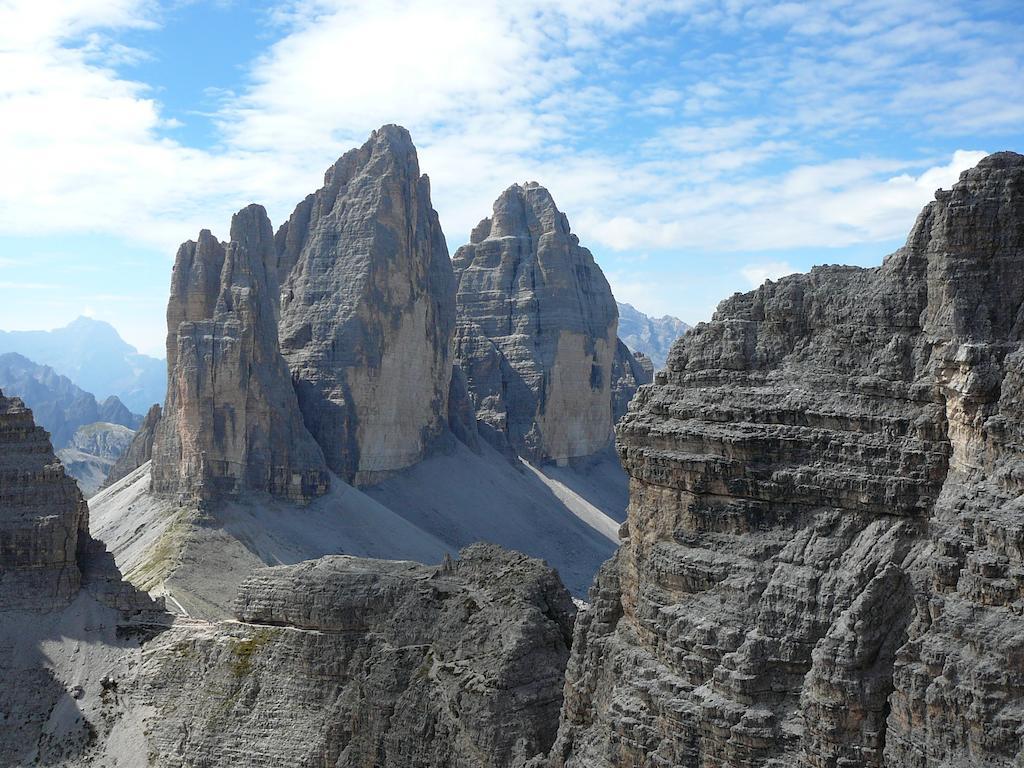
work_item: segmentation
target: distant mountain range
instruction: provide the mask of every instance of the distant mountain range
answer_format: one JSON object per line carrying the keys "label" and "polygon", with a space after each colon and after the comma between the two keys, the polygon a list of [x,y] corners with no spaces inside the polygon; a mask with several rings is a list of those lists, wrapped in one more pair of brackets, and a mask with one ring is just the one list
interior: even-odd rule
{"label": "distant mountain range", "polygon": [[112,325],[83,316],[64,327],[49,331],[0,331],[0,353],[18,353],[37,363],[51,367],[58,374],[68,377],[76,385],[102,399],[114,395],[134,413],[145,413],[153,403],[163,403],[166,386],[166,365],[163,360],[141,354],[121,338]]}
{"label": "distant mountain range", "polygon": [[37,423],[50,433],[54,449],[59,450],[69,445],[79,427],[100,422],[121,425],[133,430],[138,427],[141,417],[133,413],[114,395],[100,402],[90,393],[80,388],[68,378],[57,373],[50,367],[36,363],[17,353],[0,354],[0,388],[7,397],[20,397],[33,412]]}
{"label": "distant mountain range", "polygon": [[618,335],[631,351],[644,353],[651,358],[656,370],[663,369],[673,342],[692,327],[676,317],[666,315],[660,318],[653,318],[641,312],[630,304],[618,302],[619,318]]}

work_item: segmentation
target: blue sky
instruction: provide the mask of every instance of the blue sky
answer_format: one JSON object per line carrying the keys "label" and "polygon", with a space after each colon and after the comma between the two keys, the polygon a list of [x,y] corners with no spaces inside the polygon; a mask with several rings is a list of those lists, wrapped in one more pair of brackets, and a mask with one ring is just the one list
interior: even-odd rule
{"label": "blue sky", "polygon": [[263,202],[278,225],[304,195],[318,187],[326,166],[384,122],[402,123],[413,134],[452,253],[505,186],[534,179],[546,185],[607,274],[617,297],[651,314],[672,313],[691,323],[709,318],[719,299],[764,280],[821,263],[875,264],[901,244],[920,207],[988,151],[1024,148],[1024,5],[1019,0],[770,2],[766,0],[518,0],[434,0],[203,2],[140,0],[0,0],[0,329],[56,327],[84,313],[111,322],[142,351],[162,355],[166,293],[175,246],[207,226],[223,237],[232,212],[250,202]]}

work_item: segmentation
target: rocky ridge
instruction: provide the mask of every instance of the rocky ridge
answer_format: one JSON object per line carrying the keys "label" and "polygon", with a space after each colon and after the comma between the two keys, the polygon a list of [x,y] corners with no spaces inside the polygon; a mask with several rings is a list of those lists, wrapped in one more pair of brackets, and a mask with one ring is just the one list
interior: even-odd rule
{"label": "rocky ridge", "polygon": [[609,285],[590,252],[583,247],[545,188],[533,182],[508,188],[494,204],[492,216],[483,220],[473,231],[470,243],[459,248],[452,259],[457,281],[458,326],[456,333],[456,356],[465,373],[482,435],[501,450],[510,450],[533,461],[562,463],[599,452],[610,444],[613,370],[617,347],[617,310]]}
{"label": "rocky ridge", "polygon": [[17,353],[0,354],[0,387],[11,396],[19,396],[33,411],[37,423],[48,431],[57,450],[68,447],[78,429],[86,425],[102,422],[112,423],[135,429],[141,421],[114,395],[100,402],[90,393],[80,388],[71,379],[60,375],[48,366],[38,364]]}
{"label": "rocky ridge", "polygon": [[632,480],[626,541],[591,590],[594,606],[577,623],[560,733],[551,761],[558,766],[879,766],[923,768],[958,765],[1012,766],[1024,748],[1024,610],[1021,510],[1024,337],[1024,156],[1002,152],[988,157],[924,209],[904,246],[877,268],[820,267],[723,301],[711,323],[698,326],[677,343],[654,387],[644,389],[618,428],[619,452]]}
{"label": "rocky ridge", "polygon": [[631,352],[625,343],[618,339],[612,371],[612,420],[615,424],[626,414],[629,405],[640,386],[652,383],[654,379],[654,368],[651,359],[642,352]]}
{"label": "rocky ridge", "polygon": [[538,561],[485,544],[462,551],[460,559],[433,567],[407,562],[336,557],[256,571],[241,587],[236,603],[237,623],[176,627],[149,646],[143,674],[143,699],[154,708],[152,744],[162,766],[284,765],[309,766],[439,766],[493,768],[515,765],[546,751],[555,737],[563,676],[575,608],[556,574]]}
{"label": "rocky ridge", "polygon": [[448,431],[449,388],[452,375],[451,342],[455,319],[454,280],[444,236],[431,204],[429,179],[420,173],[416,151],[406,129],[390,124],[375,131],[364,145],[343,155],[326,173],[323,187],[300,203],[276,235],[276,272],[281,284],[280,331],[282,351],[297,382],[296,389],[305,423],[323,450],[329,468],[346,480],[363,486],[428,457]]}
{"label": "rocky ridge", "polygon": [[181,246],[176,257],[167,312],[168,396],[156,428],[152,449],[152,489],[200,504],[217,501],[246,492],[261,492],[303,503],[325,493],[330,481],[320,449],[304,427],[287,365],[280,353],[277,330],[277,287],[273,233],[263,206],[250,205],[232,217],[229,243],[218,242],[208,230]]}
{"label": "rocky ridge", "polygon": [[103,485],[116,461],[128,450],[134,438],[134,431],[121,425],[102,422],[96,422],[79,428],[66,448],[60,450],[57,454],[67,473],[75,479],[86,498],[91,497]]}
{"label": "rocky ridge", "polygon": [[619,336],[631,351],[642,353],[649,357],[657,370],[664,369],[673,342],[692,327],[675,317],[668,315],[657,318],[646,315],[627,303],[618,302],[619,322]]}
{"label": "rocky ridge", "polygon": [[80,537],[88,537],[88,508],[73,480],[67,476],[54,454],[46,431],[35,425],[31,411],[17,398],[7,398],[0,393],[0,561],[0,610],[30,607],[56,608],[67,604],[78,591],[81,581],[78,559]]}

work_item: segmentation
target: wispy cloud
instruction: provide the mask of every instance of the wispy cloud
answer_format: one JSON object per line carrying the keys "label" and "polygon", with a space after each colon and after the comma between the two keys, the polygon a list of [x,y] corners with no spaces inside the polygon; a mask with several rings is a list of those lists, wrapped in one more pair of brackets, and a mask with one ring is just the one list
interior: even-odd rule
{"label": "wispy cloud", "polygon": [[[917,208],[980,156],[977,145],[998,146],[1000,132],[1019,129],[1024,111],[1024,35],[1004,18],[996,24],[973,4],[830,0],[826,3],[694,0],[525,0],[514,4],[495,0],[292,0],[272,10],[278,36],[211,117],[220,131],[216,146],[192,147],[168,137],[170,124],[150,87],[123,77],[118,67],[142,54],[118,41],[118,31],[159,25],[160,8],[147,0],[84,0],[63,4],[16,1],[0,5],[0,66],[19,75],[0,82],[0,173],[12,182],[0,189],[0,233],[108,232],[170,251],[201,226],[223,227],[231,211],[254,199],[266,203],[277,222],[318,182],[327,164],[383,122],[401,122],[412,130],[447,234],[455,247],[502,189],[515,180],[535,179],[549,185],[587,244],[600,249],[715,249],[753,252],[805,246],[831,247],[892,239],[905,231]],[[884,157],[867,139],[896,129],[904,140]]]}

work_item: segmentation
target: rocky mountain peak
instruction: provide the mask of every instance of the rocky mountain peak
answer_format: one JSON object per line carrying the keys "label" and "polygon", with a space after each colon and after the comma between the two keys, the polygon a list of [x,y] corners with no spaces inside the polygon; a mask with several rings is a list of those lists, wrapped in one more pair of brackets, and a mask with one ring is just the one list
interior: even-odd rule
{"label": "rocky mountain peak", "polygon": [[302,202],[276,235],[278,274],[282,282],[280,325],[282,349],[294,377],[305,422],[324,451],[329,466],[345,478],[362,484],[422,460],[447,430],[447,404],[451,377],[450,342],[455,319],[454,279],[438,217],[431,204],[429,182],[420,172],[415,149],[406,129],[391,124],[375,131],[364,145],[345,154],[325,175],[325,186]]}
{"label": "rocky mountain peak", "polygon": [[597,452],[610,443],[612,367],[616,351],[617,309],[608,284],[590,252],[581,246],[547,190],[535,182],[508,187],[495,202],[491,216],[475,227],[471,242],[459,248],[452,260],[458,282],[459,324],[456,347],[485,437],[500,446],[505,442],[520,454],[534,459],[563,462]]}
{"label": "rocky mountain peak", "polygon": [[302,423],[288,370],[279,350],[276,316],[277,283],[272,268],[275,241],[264,207],[252,204],[233,216],[230,242],[220,244],[207,229],[179,249],[174,269],[168,311],[168,394],[165,408],[156,425],[153,446],[153,489],[200,502],[216,501],[251,489],[303,502],[327,491],[328,477],[321,453]]}

